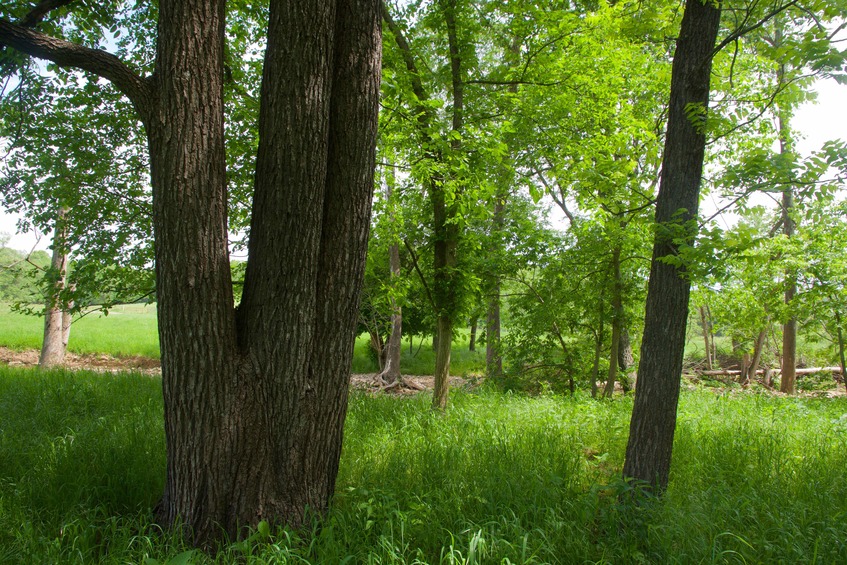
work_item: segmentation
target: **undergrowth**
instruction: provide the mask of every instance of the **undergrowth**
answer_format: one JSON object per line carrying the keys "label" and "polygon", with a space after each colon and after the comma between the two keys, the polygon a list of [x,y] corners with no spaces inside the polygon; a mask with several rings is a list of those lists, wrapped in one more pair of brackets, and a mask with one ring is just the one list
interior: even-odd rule
{"label": "undergrowth", "polygon": [[485,389],[472,393],[455,392],[445,414],[430,412],[428,399],[352,394],[336,496],[330,513],[303,530],[272,529],[263,524],[246,540],[226,545],[215,559],[191,550],[177,537],[151,524],[151,510],[162,490],[165,464],[160,381],[147,376],[0,370],[0,563],[508,563],[847,563],[847,480],[847,402],[843,399],[784,398],[767,395],[687,392],[682,396],[670,488],[658,501],[640,493],[619,480],[632,402],[627,398],[598,402],[585,397],[511,395]]}

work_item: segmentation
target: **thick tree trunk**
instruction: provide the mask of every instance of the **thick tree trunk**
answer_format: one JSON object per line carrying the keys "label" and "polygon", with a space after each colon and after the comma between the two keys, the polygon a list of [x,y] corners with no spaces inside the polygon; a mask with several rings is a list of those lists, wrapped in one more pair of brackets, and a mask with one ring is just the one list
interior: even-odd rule
{"label": "thick tree trunk", "polygon": [[227,247],[222,92],[224,2],[161,2],[158,73],[159,113],[150,123],[159,304],[168,453],[166,489],[158,513],[164,525],[185,524],[200,545],[262,520],[300,526],[307,508],[323,512],[333,491],[340,450],[356,315],[364,261],[372,187],[379,62],[377,2],[346,0],[335,2],[301,2],[272,0],[261,98],[260,137],[247,272],[237,323],[233,311]]}
{"label": "thick tree trunk", "polygon": [[648,289],[644,330],[633,411],[623,473],[625,478],[638,480],[661,492],[666,488],[669,474],[683,359],[690,287],[683,268],[660,261],[663,257],[676,254],[680,235],[691,243],[696,234],[696,219],[705,148],[704,115],[691,116],[691,107],[698,107],[705,113],[709,100],[711,61],[720,21],[720,8],[711,2],[687,0],[674,56],[667,133],[656,215],[657,226]]}
{"label": "thick tree trunk", "polygon": [[196,545],[209,546],[223,537],[238,537],[240,528],[262,521],[301,526],[307,508],[319,512],[326,510],[337,472],[370,214],[379,92],[380,51],[379,0],[271,0],[267,48],[262,85],[257,164],[247,274],[238,315],[234,311],[228,251],[223,93],[225,0],[160,0],[156,69],[149,78],[140,77],[113,55],[52,38],[0,19],[0,43],[65,66],[78,67],[110,80],[131,99],[145,125],[150,153],[158,308],[167,452],[165,491],[155,514],[166,528],[180,524]]}
{"label": "thick tree trunk", "polygon": [[65,217],[67,212],[64,208],[60,208],[57,215],[55,226],[51,264],[50,270],[48,274],[50,278],[50,294],[47,298],[45,316],[43,339],[39,360],[39,368],[44,369],[63,365],[68,345],[72,319],[69,309],[70,305],[64,304],[62,293],[67,286],[68,278],[68,255],[66,247],[66,234]]}

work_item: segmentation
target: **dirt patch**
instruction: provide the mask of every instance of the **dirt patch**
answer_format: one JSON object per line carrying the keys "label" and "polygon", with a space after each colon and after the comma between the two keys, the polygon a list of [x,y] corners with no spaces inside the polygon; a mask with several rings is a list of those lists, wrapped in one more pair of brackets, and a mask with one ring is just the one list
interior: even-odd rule
{"label": "dirt patch", "polygon": [[[118,357],[102,354],[78,354],[67,352],[64,367],[71,370],[87,370],[112,373],[133,371],[149,375],[161,375],[161,365],[158,359],[136,356]],[[0,346],[0,363],[12,367],[38,367],[39,350],[16,350]],[[422,390],[432,390],[434,386],[434,376],[403,376],[407,386],[396,387],[387,392],[392,394],[407,395],[414,394]],[[351,386],[356,389],[377,392],[383,389],[376,380],[376,373],[370,374],[355,374],[351,376]],[[459,377],[450,377],[450,387],[462,388],[471,382]]]}
{"label": "dirt patch", "polygon": [[[152,375],[161,373],[160,363],[158,359],[137,356],[117,357],[100,354],[79,354],[68,352],[65,358],[64,367],[71,370],[88,370],[106,372],[134,371]],[[0,346],[0,363],[13,367],[34,367],[38,366],[39,350],[15,350]]]}

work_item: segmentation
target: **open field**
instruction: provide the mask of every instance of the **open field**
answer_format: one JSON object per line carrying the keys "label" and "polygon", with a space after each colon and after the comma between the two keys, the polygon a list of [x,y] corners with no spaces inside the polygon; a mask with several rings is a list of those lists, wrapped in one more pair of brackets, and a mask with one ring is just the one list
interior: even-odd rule
{"label": "open field", "polygon": [[[158,358],[159,352],[155,305],[120,305],[111,310],[108,315],[94,313],[84,316],[73,323],[69,344],[69,351],[79,354],[107,354],[120,357],[136,356]],[[0,305],[0,346],[19,350],[26,349],[40,349],[43,331],[43,318],[9,311],[8,306]],[[432,375],[435,357],[430,338],[425,338],[422,347],[420,338],[415,336],[411,352],[408,339],[404,340],[402,355],[403,374],[412,375]],[[463,335],[455,341],[452,359],[452,374],[460,376],[480,372],[484,369],[485,351],[469,352],[467,335]],[[373,373],[379,371],[375,357],[369,352],[368,337],[363,335],[358,338],[353,359],[353,373]]]}
{"label": "open field", "polygon": [[[247,541],[226,546],[217,563],[847,563],[847,400],[782,397],[690,391],[683,393],[670,488],[664,501],[645,500],[637,507],[617,497],[626,488],[619,480],[631,406],[630,398],[604,402],[554,396],[524,397],[484,389],[475,393],[455,393],[445,414],[431,413],[427,395],[406,398],[352,395],[335,502],[330,515],[305,530],[256,533]],[[21,563],[206,563],[212,560],[187,550],[181,541],[151,525],[151,509],[162,490],[165,463],[160,382],[156,377],[0,369],[0,563]]]}

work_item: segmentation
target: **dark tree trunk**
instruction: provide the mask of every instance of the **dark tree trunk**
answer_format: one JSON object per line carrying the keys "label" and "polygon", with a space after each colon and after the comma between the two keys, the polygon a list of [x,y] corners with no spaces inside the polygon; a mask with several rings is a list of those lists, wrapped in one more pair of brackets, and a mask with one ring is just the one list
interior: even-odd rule
{"label": "dark tree trunk", "polygon": [[166,528],[181,523],[196,545],[207,546],[261,520],[300,526],[307,508],[319,512],[327,508],[337,473],[370,212],[379,91],[380,43],[378,0],[272,0],[262,87],[258,154],[247,273],[239,314],[234,311],[228,251],[223,92],[225,9],[224,0],[160,0],[156,71],[143,79],[113,55],[52,38],[0,19],[0,43],[65,66],[78,67],[108,79],[130,98],[145,124],[150,152],[157,290],[167,451],[166,487],[156,514]]}
{"label": "dark tree trunk", "polygon": [[684,269],[661,261],[663,257],[677,254],[679,236],[691,243],[696,234],[696,219],[705,147],[704,114],[690,115],[692,105],[705,113],[709,100],[711,61],[720,22],[720,8],[710,2],[687,0],[673,62],[667,134],[656,213],[657,226],[648,289],[644,330],[633,411],[623,473],[624,477],[640,481],[661,492],[666,488],[669,474],[683,359],[690,287]]}
{"label": "dark tree trunk", "polygon": [[67,213],[66,209],[60,208],[57,214],[54,233],[51,265],[48,275],[50,279],[49,292],[46,303],[43,339],[39,360],[39,368],[46,369],[63,365],[68,346],[72,317],[69,311],[71,305],[65,304],[62,294],[68,284],[68,251],[66,247],[66,231],[65,218]]}
{"label": "dark tree trunk", "polygon": [[604,397],[611,398],[614,391],[614,386],[618,372],[621,334],[624,320],[623,304],[622,300],[623,288],[620,262],[621,248],[617,245],[612,251],[611,267],[613,282],[612,305],[612,332],[607,379],[603,393]]}
{"label": "dark tree trunk", "polygon": [[478,321],[479,317],[474,317],[471,321],[470,331],[469,338],[469,352],[475,352],[476,346],[476,341]]}

